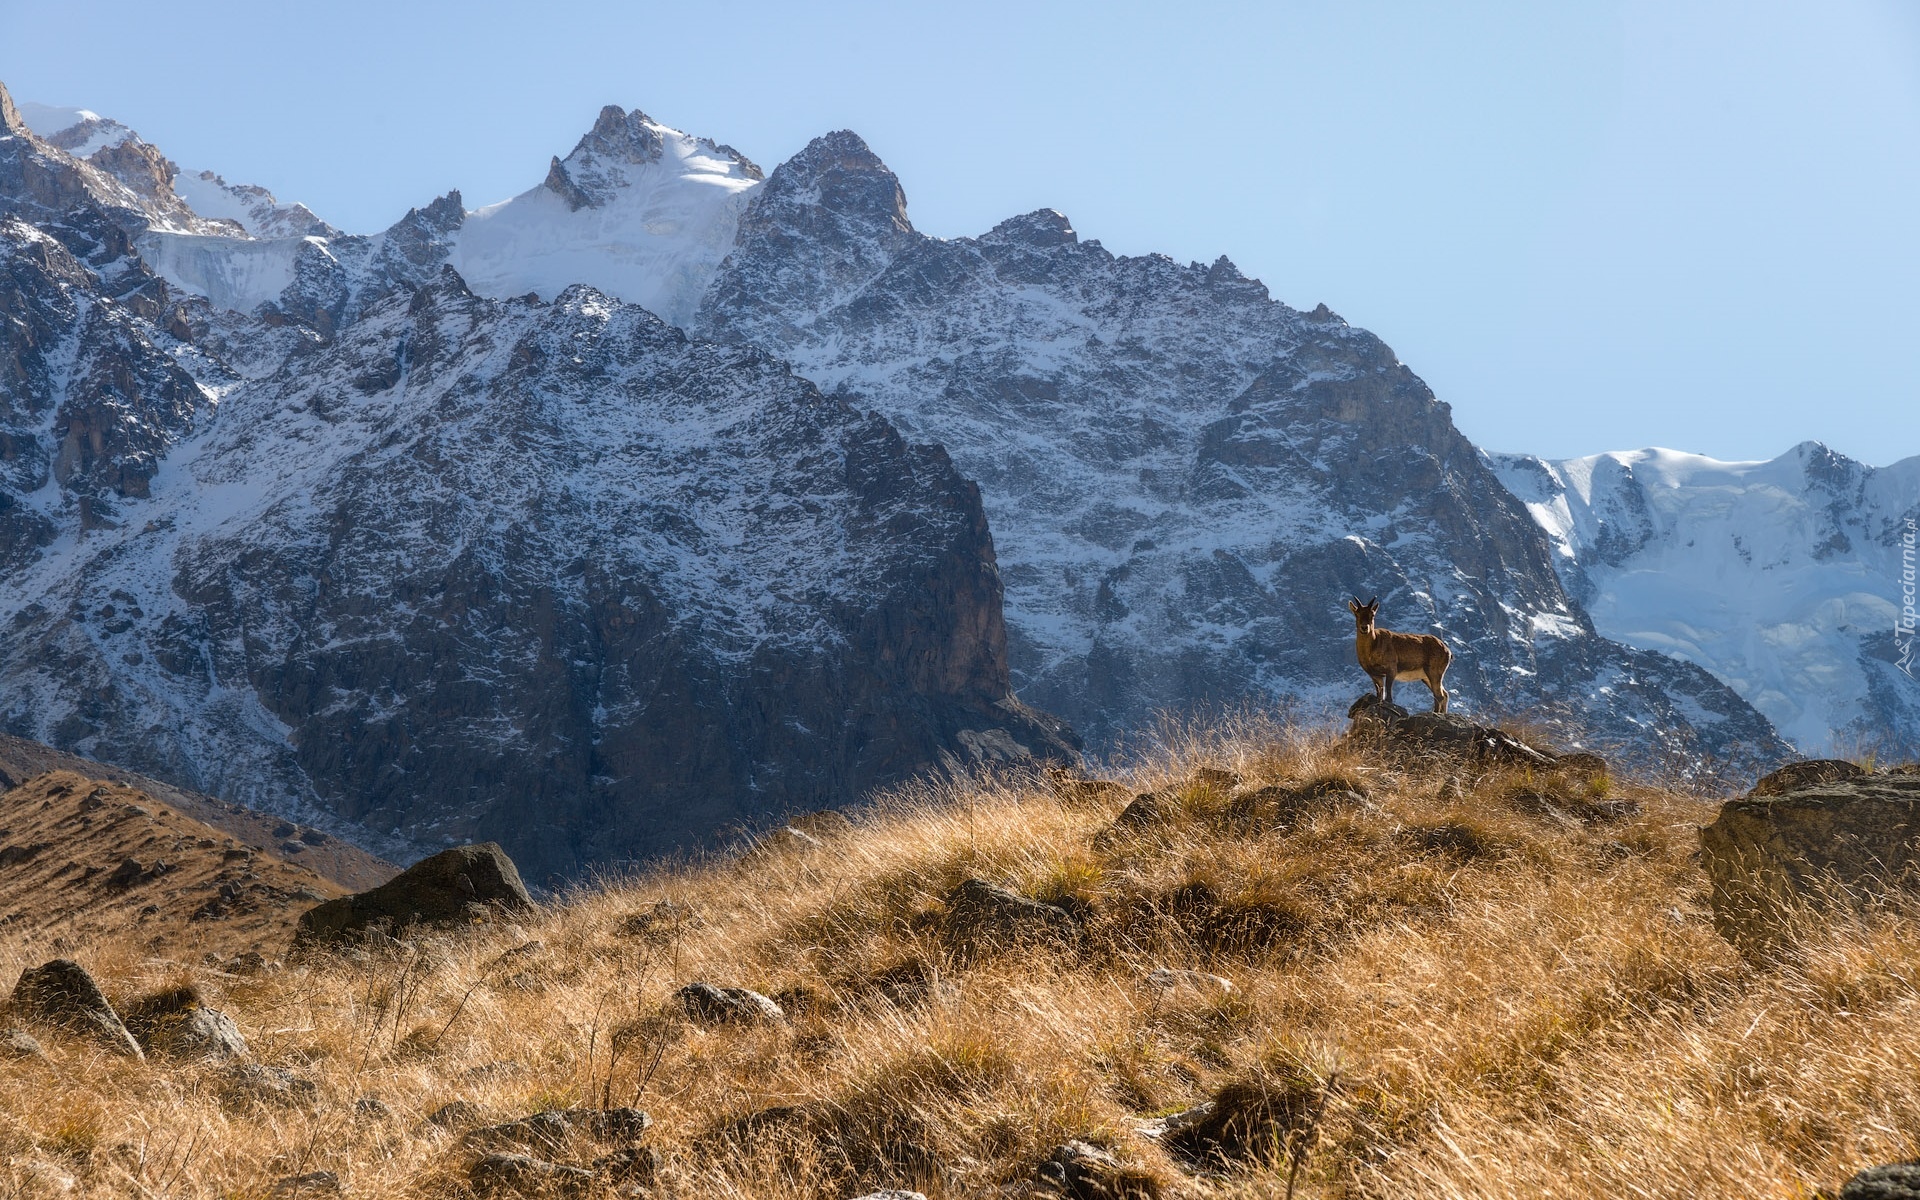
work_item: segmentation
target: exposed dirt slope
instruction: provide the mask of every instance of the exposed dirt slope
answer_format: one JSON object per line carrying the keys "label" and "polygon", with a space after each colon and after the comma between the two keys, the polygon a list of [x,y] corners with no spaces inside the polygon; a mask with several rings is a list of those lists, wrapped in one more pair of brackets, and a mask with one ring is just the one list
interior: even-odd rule
{"label": "exposed dirt slope", "polygon": [[182,815],[211,826],[245,846],[290,859],[350,891],[365,890],[394,876],[399,868],[351,844],[269,814],[194,792],[112,765],[93,761],[26,739],[0,734],[0,793],[50,771],[64,771],[137,789]]}
{"label": "exposed dirt slope", "polygon": [[17,953],[51,959],[111,939],[130,941],[147,953],[182,960],[210,953],[229,955],[257,948],[268,959],[283,953],[300,912],[348,890],[335,881],[174,809],[142,790],[69,771],[51,771],[0,795],[0,930]]}

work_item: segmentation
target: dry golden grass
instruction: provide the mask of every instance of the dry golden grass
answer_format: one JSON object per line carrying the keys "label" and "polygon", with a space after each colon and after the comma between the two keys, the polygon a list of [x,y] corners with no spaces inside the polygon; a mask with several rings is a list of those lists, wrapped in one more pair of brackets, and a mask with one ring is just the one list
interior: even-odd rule
{"label": "dry golden grass", "polygon": [[[52,1061],[0,1064],[0,1195],[74,1185],[78,1195],[258,1197],[281,1175],[332,1169],[354,1197],[463,1195],[471,1152],[423,1118],[455,1099],[504,1121],[545,1108],[637,1104],[658,1121],[645,1140],[663,1155],[655,1196],[843,1198],[888,1185],[944,1196],[1036,1194],[1035,1166],[1069,1137],[1104,1145],[1133,1167],[1135,1195],[1279,1196],[1297,1164],[1296,1195],[1318,1197],[1808,1197],[1865,1166],[1920,1154],[1920,933],[1900,923],[1830,928],[1782,965],[1747,966],[1712,932],[1695,852],[1705,801],[1593,777],[1470,776],[1460,796],[1441,799],[1446,773],[1391,769],[1356,758],[1333,737],[1246,722],[1181,738],[1126,779],[1127,793],[1163,790],[1173,815],[1154,827],[1108,832],[1126,797],[1064,798],[1040,780],[977,780],[905,791],[818,848],[786,847],[604,883],[511,926],[482,926],[383,952],[312,960],[258,978],[227,978],[109,944],[81,956],[120,1002],[190,979],[236,1018],[260,1060],[311,1074],[321,1091],[313,1108],[224,1108],[209,1068],[107,1059],[72,1041],[47,1039]],[[971,876],[1069,906],[1085,927],[1073,944],[958,956],[941,935],[942,896]],[[1141,1134],[1144,1121],[1223,1093],[1266,1103],[1283,1121],[1191,1160]],[[786,1003],[792,1023],[776,1029],[699,1029],[679,1017],[671,995],[694,979],[754,988]],[[1233,992],[1157,994],[1143,980],[1163,965],[1228,976]],[[1282,805],[1259,788],[1318,783],[1316,800]],[[393,1120],[357,1117],[353,1102],[370,1095],[392,1107]],[[663,899],[693,916],[631,924]],[[1232,770],[1239,786],[1195,779],[1201,766]],[[6,947],[5,978],[32,962]]]}

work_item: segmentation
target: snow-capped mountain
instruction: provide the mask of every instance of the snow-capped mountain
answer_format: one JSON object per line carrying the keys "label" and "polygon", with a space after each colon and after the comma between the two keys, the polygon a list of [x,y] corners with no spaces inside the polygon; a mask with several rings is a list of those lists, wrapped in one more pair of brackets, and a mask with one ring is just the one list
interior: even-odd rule
{"label": "snow-capped mountain", "polygon": [[1730,463],[1659,448],[1549,462],[1526,455],[1494,455],[1495,470],[1553,540],[1555,568],[1604,634],[1632,645],[1676,656],[1711,670],[1767,716],[1804,753],[1815,754],[1874,748],[1911,754],[1920,749],[1920,685],[1900,666],[1895,631],[1902,602],[1903,540],[1920,516],[1920,457],[1876,470],[1808,441],[1771,461]]}
{"label": "snow-capped mountain", "polygon": [[499,298],[534,293],[548,299],[582,280],[649,309],[675,325],[687,324],[721,261],[731,249],[741,213],[763,173],[734,149],[665,127],[642,114],[608,106],[566,159],[555,158],[543,183],[516,197],[469,213],[451,243],[450,262],[477,292]]}
{"label": "snow-capped mountain", "polygon": [[[1768,761],[1788,752],[1765,717],[1699,665],[1606,638],[1556,573],[1549,538],[1417,376],[1380,340],[1325,310],[1293,310],[1233,267],[1114,256],[1051,210],[1012,218],[977,238],[937,239],[914,230],[899,181],[855,134],[822,136],[768,175],[733,149],[613,107],[522,196],[471,212],[452,191],[374,235],[349,234],[212,174],[183,174],[131,132],[90,114],[55,131],[86,159],[32,135],[0,94],[0,241],[30,321],[7,333],[32,383],[0,418],[27,455],[0,502],[20,583],[0,604],[16,633],[0,656],[9,727],[199,787],[412,844],[495,835],[547,870],[657,849],[789,806],[838,801],[941,760],[1064,755],[1073,735],[1013,699],[1013,686],[1115,746],[1166,710],[1290,699],[1330,717],[1366,685],[1353,664],[1346,596],[1381,594],[1390,626],[1445,635],[1458,651],[1448,683],[1461,709],[1559,723],[1566,737],[1676,764]],[[138,394],[122,398],[107,371],[122,341]],[[70,443],[125,471],[61,466]]]}
{"label": "snow-capped mountain", "polygon": [[458,197],[418,211],[379,238],[350,240],[354,284],[330,244],[269,312],[247,318],[177,294],[134,249],[150,214],[99,202],[103,171],[33,137],[0,92],[0,567],[0,722],[6,729],[324,825],[400,854],[456,839],[495,838],[540,877],[680,846],[788,809],[838,803],[943,762],[1071,757],[1072,732],[1012,698],[994,550],[977,493],[936,446],[908,444],[885,419],[827,397],[761,351],[694,341],[644,310],[577,287],[548,301],[479,298],[446,266],[441,231],[459,225]]}
{"label": "snow-capped mountain", "polygon": [[[177,285],[325,339],[352,324],[369,304],[453,264],[482,296],[553,295],[573,281],[649,306],[704,338],[752,345],[787,360],[819,386],[946,447],[984,490],[1007,583],[1011,654],[1020,689],[1110,745],[1161,711],[1245,700],[1302,699],[1333,709],[1357,687],[1344,602],[1347,591],[1383,594],[1391,622],[1444,634],[1461,645],[1453,689],[1464,705],[1563,720],[1571,736],[1665,748],[1676,757],[1769,757],[1783,748],[1761,717],[1705,672],[1601,639],[1552,573],[1541,533],[1504,492],[1431,394],[1378,340],[1322,310],[1306,315],[1277,302],[1226,262],[1182,267],[1162,257],[1116,258],[1050,211],[1013,219],[979,238],[939,240],[913,230],[899,181],[855,134],[820,137],[768,177],[733,149],[611,106],[541,184],[505,203],[468,213],[453,192],[380,236],[300,239],[290,258],[266,242],[194,238],[185,262],[174,241],[143,241],[147,260]],[[245,265],[251,252],[284,264],[281,276]],[[213,318],[208,339],[244,352]]]}

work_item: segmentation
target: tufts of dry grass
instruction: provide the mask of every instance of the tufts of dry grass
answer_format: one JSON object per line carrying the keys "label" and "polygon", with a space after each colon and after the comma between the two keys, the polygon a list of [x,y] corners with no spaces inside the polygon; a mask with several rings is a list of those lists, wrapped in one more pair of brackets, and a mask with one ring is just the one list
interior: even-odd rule
{"label": "tufts of dry grass", "polygon": [[[480,925],[417,942],[296,961],[280,972],[238,978],[105,941],[80,955],[120,1003],[187,985],[238,1020],[258,1060],[313,1079],[316,1098],[250,1099],[217,1066],[112,1060],[77,1042],[48,1038],[50,1059],[0,1063],[0,1192],[196,1197],[263,1196],[278,1177],[329,1169],[353,1196],[465,1196],[476,1151],[462,1130],[550,1109],[635,1105],[653,1114],[657,1197],[830,1197],[895,1186],[939,1196],[1042,1195],[1041,1165],[1069,1139],[1107,1150],[1122,1164],[1107,1180],[1114,1195],[1385,1197],[1808,1197],[1866,1165],[1920,1154],[1920,933],[1902,921],[1827,926],[1777,965],[1746,965],[1711,930],[1694,834],[1712,806],[1679,792],[1625,785],[1598,772],[1462,775],[1367,762],[1333,737],[1246,720],[1167,736],[1114,790],[1052,785],[1042,778],[979,778],[907,788],[813,846],[795,839],[738,857],[601,882],[512,925]],[[1073,933],[963,953],[946,920],[955,887],[977,878],[1066,909]],[[777,996],[790,1018],[780,1026],[697,1027],[679,1011],[674,991],[698,979]],[[1158,967],[1228,978],[1218,985],[1149,986]],[[1115,824],[1135,795],[1152,793],[1148,818]],[[474,1106],[464,1120],[428,1120],[455,1101]],[[34,962],[5,947],[7,975]],[[571,1149],[582,1165],[606,1147]]]}

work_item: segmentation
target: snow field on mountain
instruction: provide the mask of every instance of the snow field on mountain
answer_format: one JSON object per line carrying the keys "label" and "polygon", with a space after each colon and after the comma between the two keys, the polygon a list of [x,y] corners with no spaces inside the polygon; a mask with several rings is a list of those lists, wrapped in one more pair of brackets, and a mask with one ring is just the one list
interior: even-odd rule
{"label": "snow field on mountain", "polygon": [[1899,546],[1886,535],[1920,497],[1920,458],[1876,471],[1849,464],[1852,473],[1833,481],[1820,474],[1829,452],[1807,443],[1771,461],[1725,462],[1664,449],[1618,452],[1547,463],[1521,456],[1493,456],[1502,481],[1521,499],[1555,544],[1555,562],[1577,592],[1585,576],[1586,605],[1601,634],[1698,663],[1727,682],[1807,754],[1834,752],[1869,698],[1861,638],[1892,631],[1898,607]]}

